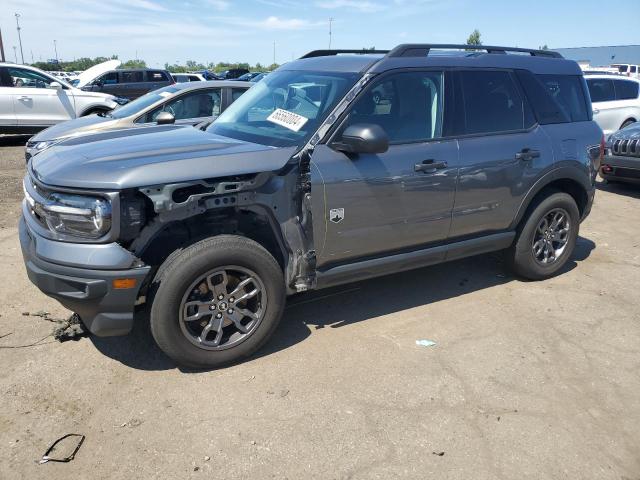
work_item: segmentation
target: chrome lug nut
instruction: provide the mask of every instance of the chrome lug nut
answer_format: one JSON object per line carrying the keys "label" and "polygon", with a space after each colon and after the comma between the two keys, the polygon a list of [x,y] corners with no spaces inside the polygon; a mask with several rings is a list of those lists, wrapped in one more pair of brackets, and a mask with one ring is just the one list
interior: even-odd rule
{"label": "chrome lug nut", "polygon": [[217,309],[217,306],[215,304],[211,304],[209,307],[209,310],[213,311]]}
{"label": "chrome lug nut", "polygon": [[222,318],[222,314],[221,313],[217,313],[219,314],[216,314],[216,318]]}
{"label": "chrome lug nut", "polygon": [[229,300],[230,303],[232,303],[236,300],[235,299],[234,297],[230,297]]}
{"label": "chrome lug nut", "polygon": [[218,297],[218,300],[223,300],[224,297],[221,293]]}
{"label": "chrome lug nut", "polygon": [[233,314],[234,310],[230,308],[230,309],[227,310],[228,315],[229,314]]}

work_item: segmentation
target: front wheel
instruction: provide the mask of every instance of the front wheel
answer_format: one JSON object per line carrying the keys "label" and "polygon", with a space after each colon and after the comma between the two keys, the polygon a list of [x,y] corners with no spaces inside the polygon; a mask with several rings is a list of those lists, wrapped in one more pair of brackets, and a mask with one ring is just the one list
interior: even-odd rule
{"label": "front wheel", "polygon": [[525,278],[533,280],[540,280],[548,278],[556,274],[565,264],[573,252],[578,235],[580,218],[579,211],[575,201],[571,196],[563,192],[556,192],[539,201],[519,230],[516,240],[512,246],[507,252],[507,259],[515,273]]}
{"label": "front wheel", "polygon": [[285,291],[282,271],[273,256],[258,243],[242,237],[227,235],[222,235],[200,241],[168,258],[158,272],[152,288],[151,331],[159,347],[178,364],[192,368],[214,368],[233,363],[252,354],[268,340],[279,322],[285,305]]}

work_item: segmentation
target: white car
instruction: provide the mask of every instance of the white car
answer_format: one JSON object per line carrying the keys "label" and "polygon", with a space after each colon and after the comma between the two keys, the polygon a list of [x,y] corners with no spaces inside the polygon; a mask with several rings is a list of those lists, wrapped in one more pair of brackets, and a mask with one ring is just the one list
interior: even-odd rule
{"label": "white car", "polygon": [[593,75],[585,75],[586,82],[590,93],[593,109],[593,118],[601,128],[607,137],[620,129],[640,120],[640,80],[616,74],[597,74]]}
{"label": "white car", "polygon": [[0,63],[0,133],[33,133],[60,122],[95,113],[107,112],[119,105],[119,100],[111,95],[95,92],[88,92],[75,88],[65,81],[39,69],[30,66],[7,63]]}

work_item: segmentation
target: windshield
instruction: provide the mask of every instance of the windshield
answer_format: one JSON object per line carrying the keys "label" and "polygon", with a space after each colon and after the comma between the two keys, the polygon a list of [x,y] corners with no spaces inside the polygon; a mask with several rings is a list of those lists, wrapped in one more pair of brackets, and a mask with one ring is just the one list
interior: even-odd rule
{"label": "windshield", "polygon": [[155,90],[144,95],[131,102],[117,108],[111,112],[109,116],[118,119],[124,118],[138,113],[159,101],[168,99],[176,92],[180,89],[174,85]]}
{"label": "windshield", "polygon": [[227,109],[206,131],[235,139],[266,145],[281,147],[301,145],[311,136],[329,113],[361,76],[355,73],[315,72],[305,71],[285,71],[273,72],[251,88]]}

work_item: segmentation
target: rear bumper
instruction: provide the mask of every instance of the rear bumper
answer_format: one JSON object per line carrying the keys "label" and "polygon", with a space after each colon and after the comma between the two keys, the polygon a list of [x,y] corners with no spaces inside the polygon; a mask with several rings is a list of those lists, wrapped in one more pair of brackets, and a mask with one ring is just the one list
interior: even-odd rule
{"label": "rear bumper", "polygon": [[[59,301],[62,305],[78,314],[89,331],[98,336],[108,336],[123,335],[129,332],[133,325],[134,308],[140,288],[150,269],[148,266],[115,270],[100,269],[91,264],[81,267],[65,265],[64,263],[57,263],[55,258],[42,259],[37,252],[40,243],[40,250],[56,251],[52,249],[47,249],[47,243],[52,241],[38,235],[30,230],[23,216],[20,220],[19,233],[21,247],[27,273],[31,282],[47,295]],[[136,280],[136,287],[127,289],[113,289],[113,279],[130,278]],[[114,244],[112,248],[122,249],[119,245]],[[104,251],[104,245],[100,246]]]}
{"label": "rear bumper", "polygon": [[607,155],[603,160],[599,170],[599,174],[603,179],[608,180],[640,184],[640,157]]}

